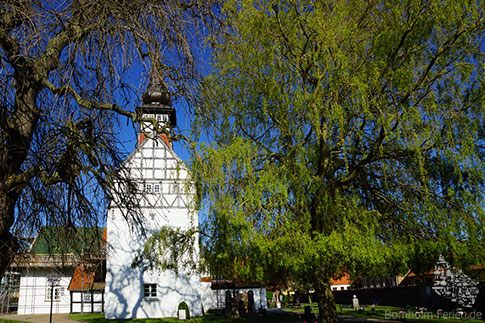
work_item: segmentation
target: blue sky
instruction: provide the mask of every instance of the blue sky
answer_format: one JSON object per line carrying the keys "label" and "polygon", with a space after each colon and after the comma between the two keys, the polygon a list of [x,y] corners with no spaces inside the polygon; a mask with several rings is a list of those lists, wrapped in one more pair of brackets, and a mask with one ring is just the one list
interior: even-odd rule
{"label": "blue sky", "polygon": [[[135,107],[141,105],[141,97],[147,86],[150,67],[150,60],[145,60],[143,65],[139,64],[131,68],[128,74],[129,78],[122,81],[126,83],[132,88],[133,94],[125,108],[126,109],[134,112]],[[211,61],[211,49],[203,45],[201,39],[193,39],[193,57],[195,66],[200,76],[202,77],[212,72]],[[138,127],[130,120],[127,122],[127,117],[119,116],[120,126],[118,134],[127,153],[131,153],[136,148]],[[189,106],[183,98],[172,100],[173,106],[176,110],[177,118],[177,127],[176,132],[189,138],[191,137],[190,121],[191,119]],[[189,159],[189,154],[182,142],[175,142],[173,146],[174,150],[179,157],[187,163]],[[203,141],[207,140],[203,133],[201,137]],[[124,100],[119,99],[118,104]]]}
{"label": "blue sky", "polygon": [[[136,147],[138,131],[138,126],[123,116],[119,116],[120,126],[116,133],[123,145],[123,148],[129,155]],[[127,110],[134,111],[136,106],[141,105],[141,95],[146,88],[148,80],[147,75],[149,71],[144,71],[143,66],[135,69],[130,73],[131,77],[127,80],[134,89],[138,89],[138,95],[132,95],[130,102],[126,107]],[[177,116],[177,132],[187,137],[190,137],[190,120],[189,109],[186,103],[181,99],[173,102],[173,106],[176,110]],[[183,161],[187,162],[189,158],[189,155],[183,144],[179,142],[175,142],[173,146],[175,152]]]}

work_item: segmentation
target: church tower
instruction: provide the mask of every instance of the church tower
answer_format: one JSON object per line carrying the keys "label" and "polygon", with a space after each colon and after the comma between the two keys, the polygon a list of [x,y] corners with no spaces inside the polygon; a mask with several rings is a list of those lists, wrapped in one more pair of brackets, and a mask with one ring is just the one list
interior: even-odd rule
{"label": "church tower", "polygon": [[[146,119],[146,121],[141,122],[139,126],[138,144],[140,144],[148,137],[158,135],[172,148],[172,143],[169,139],[169,130],[176,126],[176,111],[172,106],[171,97],[168,88],[156,69],[152,67],[147,88],[142,97],[142,105],[135,108],[137,115],[142,118]],[[156,125],[159,129],[155,129],[153,120],[156,120]]]}
{"label": "church tower", "polygon": [[[149,318],[176,317],[179,303],[184,302],[189,306],[190,315],[197,316],[202,314],[202,306],[200,290],[200,276],[179,269],[178,275],[174,271],[145,268],[138,266],[131,267],[136,257],[143,249],[150,236],[164,226],[185,230],[198,227],[198,214],[189,208],[194,194],[188,189],[189,173],[186,166],[173,150],[170,138],[170,129],[176,125],[176,117],[168,90],[161,77],[152,69],[148,85],[142,97],[143,104],[135,109],[141,118],[139,128],[138,143],[135,149],[124,162],[122,168],[136,184],[136,192],[120,187],[112,192],[113,200],[108,210],[107,231],[108,250],[107,261],[105,315],[107,319]],[[127,215],[131,210],[118,201],[123,201],[120,194],[134,194],[137,201],[136,210],[141,216],[140,221],[127,222]],[[198,250],[198,239],[195,239],[194,248]],[[194,257],[198,259],[198,251]]]}

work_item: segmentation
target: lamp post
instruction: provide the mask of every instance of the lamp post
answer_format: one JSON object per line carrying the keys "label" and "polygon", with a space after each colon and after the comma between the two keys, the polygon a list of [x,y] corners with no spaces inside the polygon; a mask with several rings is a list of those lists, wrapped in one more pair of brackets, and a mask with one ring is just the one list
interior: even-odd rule
{"label": "lamp post", "polygon": [[52,323],[52,315],[53,305],[54,291],[54,287],[59,283],[60,279],[59,277],[55,276],[49,276],[47,279],[51,287],[51,292],[50,290],[51,295],[50,296],[51,300],[50,309],[50,318],[49,323]]}

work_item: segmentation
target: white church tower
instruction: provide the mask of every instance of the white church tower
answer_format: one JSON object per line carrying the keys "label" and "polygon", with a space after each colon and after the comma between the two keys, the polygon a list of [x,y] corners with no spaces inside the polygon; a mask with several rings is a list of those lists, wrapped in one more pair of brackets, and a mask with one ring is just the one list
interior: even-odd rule
{"label": "white church tower", "polygon": [[[126,210],[112,202],[108,211],[107,238],[108,243],[106,284],[105,295],[105,318],[111,319],[176,317],[179,303],[184,302],[188,305],[190,316],[203,315],[200,291],[200,277],[180,270],[177,276],[173,271],[144,270],[139,267],[132,268],[133,260],[151,234],[166,225],[185,229],[198,226],[198,215],[189,210],[190,195],[186,193],[187,168],[173,150],[171,141],[166,134],[156,132],[151,122],[141,122],[137,147],[124,163],[124,166],[137,185],[137,198],[142,218],[143,230],[139,223],[128,223],[125,218]],[[155,118],[161,125],[176,126],[176,111],[171,105],[170,96],[160,77],[156,75],[152,69],[148,86],[142,97],[143,105],[135,109],[138,114],[148,118]],[[113,192],[114,200],[119,192]]]}

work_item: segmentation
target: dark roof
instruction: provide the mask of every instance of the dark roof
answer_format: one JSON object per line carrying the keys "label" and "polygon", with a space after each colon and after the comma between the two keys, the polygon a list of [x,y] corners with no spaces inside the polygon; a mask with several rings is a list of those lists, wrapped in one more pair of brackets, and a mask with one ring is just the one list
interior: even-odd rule
{"label": "dark roof", "polygon": [[213,290],[224,289],[232,289],[251,288],[258,288],[265,287],[265,284],[261,283],[254,283],[239,281],[229,280],[211,279],[204,279],[204,281],[208,281],[209,280],[211,283],[211,289]]}
{"label": "dark roof", "polygon": [[84,254],[99,254],[106,239],[104,232],[106,228],[92,228],[82,227],[68,228],[53,226],[43,226],[37,235],[30,249],[30,253],[34,255],[52,255],[73,254],[77,255]]}

